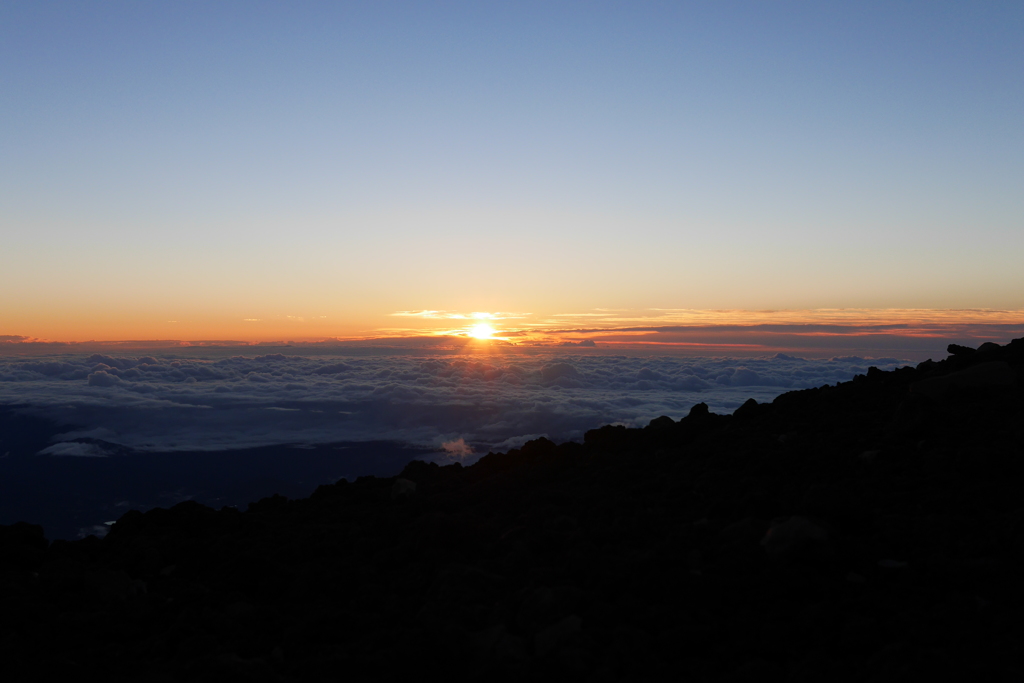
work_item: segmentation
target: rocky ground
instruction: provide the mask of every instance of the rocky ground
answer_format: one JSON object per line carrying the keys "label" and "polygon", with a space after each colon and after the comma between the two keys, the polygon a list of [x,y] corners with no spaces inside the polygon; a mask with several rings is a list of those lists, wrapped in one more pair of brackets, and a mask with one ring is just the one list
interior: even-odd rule
{"label": "rocky ground", "polygon": [[320,487],[309,499],[265,498],[244,513],[190,503],[123,516],[105,539],[47,543],[39,526],[0,526],[0,673],[5,682],[79,677],[150,681],[299,681],[382,680],[439,675],[456,680],[579,680],[809,681],[1024,680],[1021,571],[1024,567],[1024,338],[1004,346],[950,347],[949,359],[886,373],[875,370],[841,385],[784,394],[768,405],[749,402],[731,416],[712,415],[701,403],[684,419],[659,418],[642,430],[608,426],[588,433],[584,444],[535,441],[507,454],[489,454],[471,467],[410,464],[398,478],[367,478]]}

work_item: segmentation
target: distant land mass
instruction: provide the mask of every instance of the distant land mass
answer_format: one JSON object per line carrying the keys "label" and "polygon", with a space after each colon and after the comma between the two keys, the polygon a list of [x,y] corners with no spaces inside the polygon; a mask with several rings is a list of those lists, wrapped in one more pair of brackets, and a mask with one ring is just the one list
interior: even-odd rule
{"label": "distant land mass", "polygon": [[47,542],[42,527],[24,523],[0,527],[0,652],[7,681],[102,677],[106,680],[220,681],[406,680],[441,671],[447,680],[536,680],[854,681],[1023,680],[1024,534],[1024,338],[1006,345],[950,346],[947,359],[885,371],[872,367],[851,381],[785,393],[766,404],[750,400],[730,415],[714,414],[701,402],[683,418],[659,417],[643,428],[607,426],[587,432],[582,443],[537,439],[503,453],[489,453],[470,467],[411,461],[397,477],[366,477],[320,486],[309,498],[268,497],[240,510],[191,502],[122,515],[104,538]]}

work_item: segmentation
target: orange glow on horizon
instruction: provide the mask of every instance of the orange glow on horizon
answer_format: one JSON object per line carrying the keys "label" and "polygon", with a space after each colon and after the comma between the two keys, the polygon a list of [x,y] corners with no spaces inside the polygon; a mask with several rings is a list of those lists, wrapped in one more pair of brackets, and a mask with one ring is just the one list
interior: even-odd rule
{"label": "orange glow on horizon", "polygon": [[21,342],[105,343],[128,347],[133,345],[173,347],[293,343],[379,345],[403,344],[413,348],[450,345],[453,349],[473,340],[480,349],[494,342],[525,348],[598,344],[612,346],[704,347],[795,348],[806,344],[857,347],[870,338],[935,339],[937,348],[947,338],[990,340],[1002,343],[1024,335],[1024,310],[958,309],[833,309],[757,311],[648,308],[644,309],[591,309],[583,312],[527,313],[429,310],[350,313],[332,310],[290,314],[252,313],[230,317],[203,311],[180,311],[164,316],[145,316],[136,311],[131,320],[113,310],[100,315],[44,319],[41,315],[8,320],[0,333],[0,347],[13,351]]}

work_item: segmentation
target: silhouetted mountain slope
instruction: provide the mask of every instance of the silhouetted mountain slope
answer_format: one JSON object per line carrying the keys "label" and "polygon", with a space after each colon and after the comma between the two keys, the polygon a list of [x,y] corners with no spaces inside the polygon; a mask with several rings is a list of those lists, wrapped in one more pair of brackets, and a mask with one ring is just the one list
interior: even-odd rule
{"label": "silhouetted mountain slope", "polygon": [[442,673],[447,679],[665,680],[793,681],[1021,680],[1023,548],[1024,339],[1005,346],[951,347],[948,360],[890,372],[873,371],[841,385],[784,394],[768,405],[749,402],[731,416],[712,415],[701,403],[679,422],[663,416],[642,430],[609,426],[587,433],[585,443],[555,444],[542,439],[467,467],[410,463],[399,478],[367,478],[320,487],[309,499],[267,498],[242,513],[190,503],[123,516],[105,540],[45,543],[40,527],[17,525],[0,529],[0,561],[3,567],[2,658],[6,681],[99,672],[108,679],[244,681],[383,680]]}

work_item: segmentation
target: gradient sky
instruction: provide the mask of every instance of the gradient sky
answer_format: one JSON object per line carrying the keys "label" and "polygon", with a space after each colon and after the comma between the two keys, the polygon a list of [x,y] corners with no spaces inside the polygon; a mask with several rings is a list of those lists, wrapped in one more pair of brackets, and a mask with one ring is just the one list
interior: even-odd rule
{"label": "gradient sky", "polygon": [[1024,5],[1018,2],[702,3],[648,2],[300,3],[7,2],[0,7],[0,334],[49,339],[268,339],[361,336],[441,329],[451,321],[393,314],[400,311],[529,312],[538,321],[603,309],[646,311],[653,309],[1024,309],[1024,87]]}

